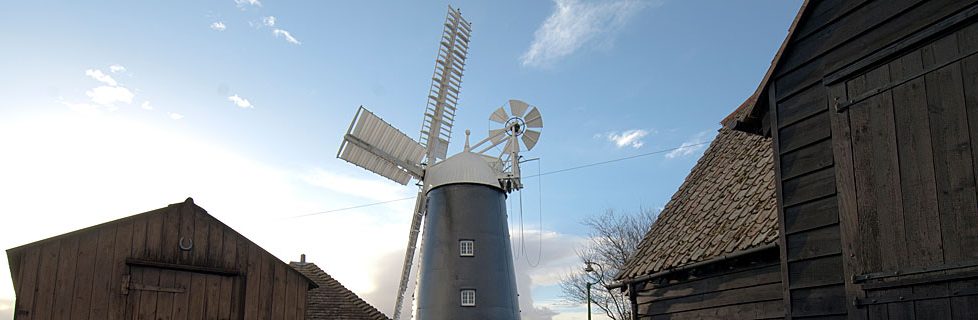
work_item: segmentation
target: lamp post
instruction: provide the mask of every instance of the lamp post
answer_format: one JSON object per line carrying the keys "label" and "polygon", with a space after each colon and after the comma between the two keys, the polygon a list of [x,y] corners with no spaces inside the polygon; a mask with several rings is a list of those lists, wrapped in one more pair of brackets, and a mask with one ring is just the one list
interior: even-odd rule
{"label": "lamp post", "polygon": [[591,320],[591,289],[592,285],[599,283],[603,278],[603,267],[599,264],[592,261],[588,260],[585,267],[584,271],[589,274],[595,272],[595,269],[591,266],[597,266],[599,270],[597,278],[594,282],[590,282],[586,281],[587,297],[587,308],[588,320]]}

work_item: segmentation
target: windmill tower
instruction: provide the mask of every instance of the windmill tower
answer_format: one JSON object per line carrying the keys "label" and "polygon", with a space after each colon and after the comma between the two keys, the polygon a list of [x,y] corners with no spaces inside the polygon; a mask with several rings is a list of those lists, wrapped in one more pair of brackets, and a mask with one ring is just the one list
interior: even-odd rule
{"label": "windmill tower", "polygon": [[[539,139],[543,121],[538,109],[518,100],[508,100],[509,112],[505,106],[497,109],[488,118],[499,126],[490,131],[488,137],[470,146],[468,130],[463,152],[447,157],[472,25],[462,17],[460,11],[449,7],[421,131],[420,143],[412,139],[363,107],[359,108],[341,144],[338,157],[403,185],[413,179],[418,181],[419,190],[414,208],[396,302],[394,319],[399,320],[409,285],[409,281],[422,224],[424,228],[415,304],[417,319],[519,319],[517,290],[507,222],[505,200],[508,193],[522,188],[519,166],[520,152],[533,148]],[[499,145],[504,145],[501,152],[492,153]]]}

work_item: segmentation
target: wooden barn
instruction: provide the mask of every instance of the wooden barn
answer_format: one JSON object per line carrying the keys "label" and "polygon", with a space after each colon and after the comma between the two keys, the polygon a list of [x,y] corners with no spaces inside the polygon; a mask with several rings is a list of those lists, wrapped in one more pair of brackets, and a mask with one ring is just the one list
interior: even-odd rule
{"label": "wooden barn", "polygon": [[226,319],[304,319],[307,290],[317,287],[314,282],[216,219],[188,198],[185,202],[65,234],[7,250],[16,296],[15,319]]}
{"label": "wooden barn", "polygon": [[[781,280],[782,317],[790,319],[978,319],[978,145],[978,0],[890,0],[884,1],[826,0],[805,2],[755,95],[757,102],[747,104],[725,120],[725,128],[771,137],[773,146],[778,229],[777,243]],[[703,295],[701,301],[726,301],[726,294]],[[758,275],[753,282],[769,281]]]}
{"label": "wooden barn", "polygon": [[306,320],[390,320],[387,316],[359,297],[315,264],[305,260],[304,254],[299,262],[291,262],[290,265],[316,283],[319,287],[310,290],[307,294]]}
{"label": "wooden barn", "polygon": [[783,317],[782,280],[777,246],[778,232],[771,139],[764,136],[723,128],[661,213],[639,246],[637,252],[617,278],[615,285],[628,291],[636,319],[761,319]]}

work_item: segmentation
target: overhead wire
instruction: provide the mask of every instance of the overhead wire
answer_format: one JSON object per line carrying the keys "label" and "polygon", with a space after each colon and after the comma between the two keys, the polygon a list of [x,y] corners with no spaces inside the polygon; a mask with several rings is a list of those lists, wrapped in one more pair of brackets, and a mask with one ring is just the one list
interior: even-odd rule
{"label": "overhead wire", "polygon": [[[660,154],[682,149],[697,147],[711,143],[714,140],[709,140],[703,142],[692,144],[684,144],[678,147],[663,149],[645,153],[618,158],[592,163],[572,167],[550,171],[528,176],[522,178],[530,178],[537,177],[570,171],[632,159],[658,154]],[[413,199],[416,197],[408,197],[383,201],[348,207],[327,210],[286,217],[285,219],[297,218],[324,214],[361,208],[396,202]]]}

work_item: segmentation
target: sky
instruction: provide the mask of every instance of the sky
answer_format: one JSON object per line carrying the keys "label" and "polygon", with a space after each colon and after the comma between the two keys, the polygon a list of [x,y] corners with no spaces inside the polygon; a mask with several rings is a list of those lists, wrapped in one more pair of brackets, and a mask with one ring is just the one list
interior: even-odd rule
{"label": "sky", "polygon": [[[6,249],[193,198],[198,205],[284,261],[296,261],[301,253],[386,314],[392,313],[413,201],[416,187],[401,186],[336,158],[336,150],[358,106],[362,105],[412,137],[418,137],[440,35],[448,4],[458,8],[474,26],[449,154],[461,151],[466,128],[477,142],[488,133],[490,113],[510,99],[520,99],[540,108],[545,124],[539,144],[523,156],[541,159],[522,166],[523,175],[535,175],[683,146],[687,148],[524,179],[525,189],[509,196],[511,234],[518,248],[514,253],[523,319],[585,319],[584,307],[561,301],[558,276],[581,267],[574,250],[589,238],[582,219],[609,209],[624,211],[663,207],[689,172],[722,119],[754,92],[800,5],[800,0],[685,1],[667,0],[441,1],[291,1],[259,0],[177,1],[35,1],[8,2],[0,13],[0,201],[0,248]],[[11,319],[14,296],[5,254],[0,259],[0,320]],[[347,210],[339,209],[387,201],[382,204]]]}

